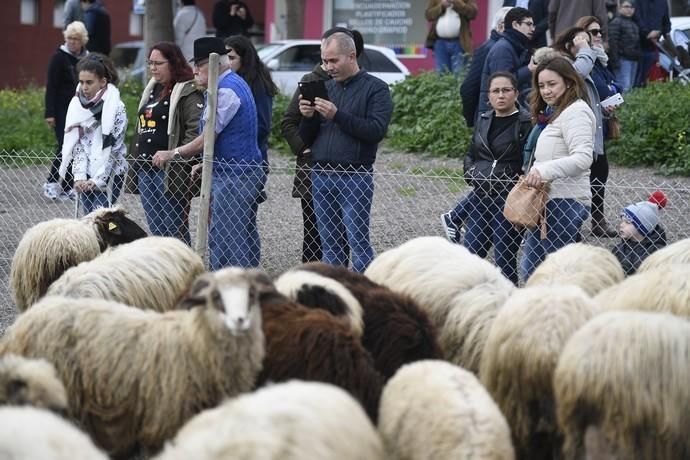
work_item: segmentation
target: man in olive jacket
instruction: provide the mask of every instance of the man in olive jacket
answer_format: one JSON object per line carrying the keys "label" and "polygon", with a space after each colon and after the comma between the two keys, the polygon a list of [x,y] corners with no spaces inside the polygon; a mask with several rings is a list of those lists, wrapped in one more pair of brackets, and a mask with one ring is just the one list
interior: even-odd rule
{"label": "man in olive jacket", "polygon": [[466,54],[472,54],[472,37],[469,22],[475,18],[478,12],[478,8],[475,0],[428,0],[425,15],[426,19],[432,22],[425,44],[427,48],[432,49],[438,73],[451,71],[457,74],[463,68]]}
{"label": "man in olive jacket", "polygon": [[352,257],[352,269],[357,272],[364,272],[374,256],[369,234],[370,215],[373,196],[373,164],[375,160],[378,144],[384,137],[393,112],[393,105],[388,84],[360,69],[357,62],[354,40],[347,34],[338,32],[323,41],[321,53],[322,60],[331,78],[326,83],[328,100],[316,98],[313,106],[309,100],[301,99],[299,107],[303,117],[300,123],[299,134],[305,144],[310,145],[314,162],[311,177],[314,204],[323,253],[322,261],[335,265],[347,266],[348,262],[345,250],[338,237],[339,229],[344,225]]}

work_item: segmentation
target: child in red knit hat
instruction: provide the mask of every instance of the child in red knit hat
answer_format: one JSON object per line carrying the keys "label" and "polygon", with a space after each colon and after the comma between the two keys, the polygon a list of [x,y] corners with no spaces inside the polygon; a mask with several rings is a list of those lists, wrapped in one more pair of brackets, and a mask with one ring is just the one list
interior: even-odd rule
{"label": "child in red knit hat", "polygon": [[657,250],[667,245],[665,229],[660,225],[660,210],[664,208],[668,201],[664,193],[657,190],[645,201],[632,204],[623,209],[619,226],[619,234],[622,240],[613,250],[613,254],[617,257],[627,275],[633,274],[645,258]]}

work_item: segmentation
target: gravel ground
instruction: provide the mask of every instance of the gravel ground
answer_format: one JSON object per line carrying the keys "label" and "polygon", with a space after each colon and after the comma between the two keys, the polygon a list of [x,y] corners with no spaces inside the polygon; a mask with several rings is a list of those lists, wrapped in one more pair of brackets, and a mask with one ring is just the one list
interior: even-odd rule
{"label": "gravel ground", "polygon": [[[438,216],[452,207],[463,192],[461,181],[454,179],[462,168],[462,161],[455,159],[429,158],[383,150],[377,162],[376,189],[372,215],[371,231],[374,248],[379,253],[414,237],[424,235],[443,235]],[[0,173],[0,226],[3,236],[0,246],[0,336],[16,315],[8,290],[8,278],[11,259],[17,244],[25,230],[38,222],[56,217],[69,217],[75,215],[73,202],[53,203],[42,197],[40,190],[45,172],[45,165],[9,169],[4,163]],[[275,274],[300,263],[302,226],[299,200],[291,198],[292,174],[292,161],[288,158],[279,157],[272,161],[272,168],[267,187],[269,199],[259,209],[259,225],[262,242],[262,266],[269,274]],[[690,178],[668,178],[655,174],[652,169],[614,167],[611,171],[607,193],[608,214],[611,222],[616,222],[616,214],[627,204],[645,199],[652,190],[660,187],[668,194],[670,204],[664,213],[663,220],[671,241],[688,237],[690,232]],[[144,222],[143,212],[137,196],[125,195],[120,201],[137,221]],[[609,246],[614,245],[617,239],[597,240],[588,234],[589,225],[585,224],[584,238],[588,242]]]}

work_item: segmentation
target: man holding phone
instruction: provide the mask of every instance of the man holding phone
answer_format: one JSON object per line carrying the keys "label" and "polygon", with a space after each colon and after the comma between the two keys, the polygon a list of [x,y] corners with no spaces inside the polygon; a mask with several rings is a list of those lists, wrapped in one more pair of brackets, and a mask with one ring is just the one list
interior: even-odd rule
{"label": "man holding phone", "polygon": [[322,260],[333,265],[348,266],[348,257],[342,242],[338,237],[338,229],[344,226],[352,258],[352,269],[357,272],[363,272],[374,257],[369,235],[370,215],[373,196],[373,164],[375,160],[378,144],[384,137],[393,112],[393,105],[388,84],[360,69],[357,62],[355,44],[352,36],[339,31],[325,39],[321,49],[323,65],[331,78],[325,83],[329,100],[316,97],[313,105],[306,98],[300,98],[299,107],[302,118],[299,129],[299,137],[311,148],[313,167],[311,175],[313,200],[323,253]]}

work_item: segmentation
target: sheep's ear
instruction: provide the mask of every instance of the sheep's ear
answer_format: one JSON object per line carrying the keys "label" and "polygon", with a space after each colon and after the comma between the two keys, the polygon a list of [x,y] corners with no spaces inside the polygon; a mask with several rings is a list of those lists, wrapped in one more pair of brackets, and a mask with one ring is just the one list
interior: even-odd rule
{"label": "sheep's ear", "polygon": [[111,212],[106,212],[96,218],[96,223],[100,235],[107,246],[113,246],[126,243],[148,236],[144,230],[135,222],[127,217],[124,210],[118,209]]}
{"label": "sheep's ear", "polygon": [[214,285],[212,277],[213,275],[209,273],[203,273],[196,278],[187,294],[178,304],[178,309],[185,309],[187,310],[202,305],[206,304]]}
{"label": "sheep's ear", "polygon": [[261,293],[266,292],[271,292],[275,290],[275,286],[269,276],[264,272],[260,270],[252,269],[247,271],[247,275],[253,282],[257,288],[257,292]]}
{"label": "sheep's ear", "polygon": [[15,378],[8,381],[6,387],[7,403],[11,405],[20,405],[25,403],[25,396],[24,394],[27,387],[26,381],[19,379]]}

